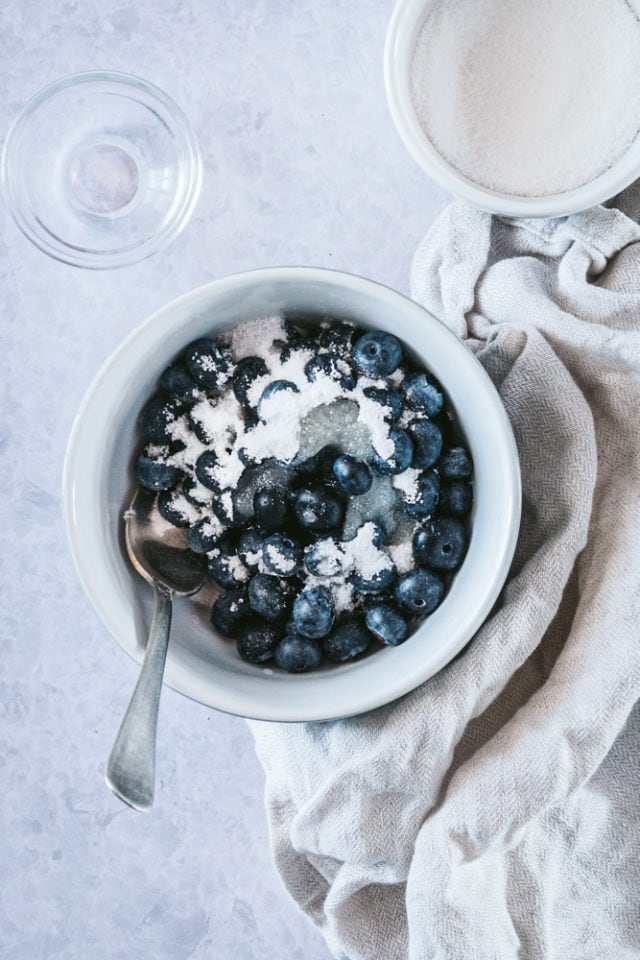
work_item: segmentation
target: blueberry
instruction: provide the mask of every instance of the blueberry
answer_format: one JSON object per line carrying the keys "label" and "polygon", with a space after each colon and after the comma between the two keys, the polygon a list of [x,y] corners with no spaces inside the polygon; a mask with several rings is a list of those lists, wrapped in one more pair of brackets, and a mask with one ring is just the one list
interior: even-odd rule
{"label": "blueberry", "polygon": [[406,428],[413,441],[414,451],[411,467],[423,469],[433,466],[440,456],[442,448],[442,435],[437,425],[428,419],[413,419]]}
{"label": "blueberry", "polygon": [[295,459],[292,464],[297,474],[302,477],[309,477],[315,480],[327,480],[333,478],[333,465],[335,461],[340,455],[340,451],[338,447],[331,445],[326,445],[320,449],[317,453],[304,460]]}
{"label": "blueberry", "polygon": [[182,364],[176,364],[168,367],[162,375],[160,383],[163,390],[164,390],[179,402],[185,406],[192,406],[199,398],[199,392],[195,381]]}
{"label": "blueberry", "polygon": [[289,495],[285,486],[278,484],[274,484],[257,489],[253,497],[254,522],[266,535],[277,531],[285,526],[288,518],[289,509],[288,500]]}
{"label": "blueberry", "polygon": [[463,524],[452,518],[445,517],[431,521],[423,527],[419,527],[414,534],[413,543],[414,556],[419,564],[439,570],[453,570],[459,566],[466,552],[467,544],[467,535]]}
{"label": "blueberry", "polygon": [[368,608],[366,615],[366,626],[383,644],[394,646],[401,644],[408,637],[408,627],[406,621],[395,608],[387,604],[379,604]]}
{"label": "blueberry", "polygon": [[190,344],[186,349],[184,361],[189,373],[199,387],[206,389],[218,388],[224,386],[231,371],[231,358],[228,350],[221,348],[215,341],[208,339],[201,339]]}
{"label": "blueberry", "polygon": [[154,397],[148,402],[142,413],[140,423],[141,432],[145,441],[152,443],[163,443],[171,438],[172,428],[182,412],[182,406],[172,399]]}
{"label": "blueberry", "polygon": [[357,537],[364,528],[371,528],[367,530],[368,538],[374,547],[381,547],[386,542],[386,532],[381,524],[374,520],[367,520],[357,528],[353,537],[348,542],[350,542]]}
{"label": "blueberry", "polygon": [[215,438],[210,429],[207,422],[209,418],[208,415],[212,407],[209,399],[205,398],[197,403],[187,413],[189,427],[201,443],[208,445],[212,443]]}
{"label": "blueberry", "polygon": [[432,417],[438,414],[442,408],[444,400],[442,392],[439,388],[424,372],[408,375],[403,384],[403,389],[406,403],[411,409]]}
{"label": "blueberry", "polygon": [[218,464],[218,458],[216,454],[213,450],[206,450],[197,460],[195,466],[195,474],[198,481],[208,489],[216,493],[220,493],[220,486],[218,482],[215,478],[215,469]]}
{"label": "blueberry", "polygon": [[318,541],[305,549],[304,562],[307,571],[313,576],[324,578],[330,578],[338,575],[342,572],[345,561],[345,555],[334,538],[330,537]]}
{"label": "blueberry", "polygon": [[404,406],[404,399],[400,391],[394,388],[381,388],[369,386],[365,388],[363,392],[365,396],[382,406],[388,408],[388,412],[384,417],[389,421],[397,421],[403,412]]}
{"label": "blueberry", "polygon": [[170,490],[160,492],[157,499],[158,510],[163,518],[176,527],[187,528],[190,526],[189,506],[184,497],[174,490]]}
{"label": "blueberry", "polygon": [[356,328],[351,324],[345,321],[339,321],[323,327],[319,337],[319,344],[321,348],[334,352],[343,357],[350,356],[353,340],[356,333]]}
{"label": "blueberry", "polygon": [[303,547],[300,543],[284,534],[276,533],[267,537],[262,544],[262,559],[264,566],[268,572],[277,576],[286,577],[297,576],[302,570]]}
{"label": "blueberry", "polygon": [[444,586],[442,580],[434,573],[424,569],[410,571],[399,577],[394,590],[394,596],[397,603],[410,614],[423,616],[432,612],[441,602],[444,592]]}
{"label": "blueberry", "polygon": [[231,495],[228,491],[218,495],[214,495],[210,502],[210,507],[213,513],[224,526],[230,526],[234,525],[233,507]]}
{"label": "blueberry", "polygon": [[220,586],[227,589],[239,586],[249,578],[249,572],[236,552],[222,539],[215,548],[209,553],[208,568],[210,578]]}
{"label": "blueberry", "polygon": [[[259,498],[261,505],[260,509],[264,508],[264,522],[268,525],[270,512],[278,511],[282,523],[279,527],[284,530],[288,500],[289,484],[295,480],[294,472],[273,460],[264,460],[260,463],[250,466],[243,470],[235,485],[232,494],[235,516],[247,522],[253,522],[255,501],[257,492],[271,491]],[[269,532],[273,532],[279,528],[277,523]]]}
{"label": "blueberry", "polygon": [[[244,411],[243,420],[244,433],[248,433],[254,429],[260,422],[260,420],[256,412],[248,409]],[[238,454],[240,457],[240,452]]]}
{"label": "blueberry", "polygon": [[427,517],[433,514],[438,504],[439,499],[440,483],[438,475],[431,469],[423,472],[417,479],[417,495],[410,501],[405,500],[403,505],[406,514],[411,517]]}
{"label": "blueberry", "polygon": [[305,365],[304,372],[306,377],[309,382],[315,382],[320,374],[332,379],[340,379],[334,374],[336,373],[332,358],[327,354],[322,355],[317,355],[309,359]]}
{"label": "blueberry", "polygon": [[365,651],[371,642],[371,635],[366,628],[363,618],[357,615],[353,615],[338,623],[329,636],[323,640],[323,650],[327,658],[333,662],[345,662],[353,659]]}
{"label": "blueberry", "polygon": [[188,533],[188,541],[190,549],[196,553],[206,553],[214,549],[218,544],[221,531],[220,524],[210,517],[204,517],[190,527]]}
{"label": "blueberry", "polygon": [[470,477],[472,472],[472,463],[468,452],[463,446],[457,446],[449,449],[441,458],[438,466],[441,477],[452,480],[466,479]]}
{"label": "blueberry", "polygon": [[285,316],[284,327],[286,334],[286,340],[277,340],[273,342],[281,349],[280,361],[288,360],[294,351],[315,351],[318,347],[317,329],[309,330],[308,325],[310,318],[301,313],[294,319]]}
{"label": "blueberry", "polygon": [[181,472],[177,467],[152,459],[142,454],[137,458],[135,465],[135,475],[139,484],[146,489],[157,492],[170,489],[176,485],[182,476]]}
{"label": "blueberry", "polygon": [[161,445],[163,449],[166,447],[167,454],[172,456],[184,451],[187,445],[182,439],[174,438],[170,440],[164,445]]}
{"label": "blueberry", "polygon": [[232,388],[237,400],[244,405],[249,405],[248,392],[255,380],[268,374],[267,364],[261,357],[253,356],[242,358],[236,365],[232,379]]}
{"label": "blueberry", "polygon": [[320,646],[311,639],[290,634],[280,641],[275,649],[274,656],[276,665],[287,672],[294,673],[306,672],[319,666],[322,658],[322,652]]}
{"label": "blueberry", "polygon": [[371,331],[362,336],[357,342],[352,351],[354,361],[359,371],[373,379],[377,379],[389,376],[397,370],[403,360],[403,350],[400,341],[391,334],[380,331]]}
{"label": "blueberry", "polygon": [[255,526],[249,526],[244,529],[239,538],[237,551],[243,562],[248,569],[252,571],[257,570],[260,559],[262,555],[262,543],[263,535]]}
{"label": "blueberry", "polygon": [[262,419],[266,409],[266,405],[268,400],[276,394],[287,392],[300,393],[299,389],[296,384],[291,381],[282,379],[278,379],[271,382],[265,387],[258,403],[258,413]]}
{"label": "blueberry", "polygon": [[288,616],[293,600],[294,590],[289,582],[273,575],[259,573],[251,578],[249,585],[249,597],[251,608],[258,614],[271,621],[282,621]]}
{"label": "blueberry", "polygon": [[298,341],[305,341],[307,337],[312,338],[312,342],[315,343],[314,336],[314,332],[308,331],[309,316],[303,310],[292,310],[286,312],[283,318],[283,325],[287,338],[288,342],[296,343]]}
{"label": "blueberry", "polygon": [[296,349],[300,349],[300,340],[298,339],[285,340],[279,339],[275,339],[273,342],[273,346],[279,349],[279,359],[281,363],[284,363],[290,359],[292,352]]}
{"label": "blueberry", "polygon": [[346,494],[353,496],[358,496],[368,492],[372,485],[373,480],[371,472],[365,463],[348,454],[344,454],[335,460],[333,466],[333,474]]}
{"label": "blueberry", "polygon": [[387,590],[391,586],[397,575],[396,567],[390,562],[374,573],[356,573],[352,575],[351,581],[356,590],[363,594],[379,594]]}
{"label": "blueberry", "polygon": [[181,493],[188,502],[198,507],[209,506],[211,501],[210,491],[199,483],[198,480],[191,476],[186,476],[182,482],[181,487]]}
{"label": "blueberry", "polygon": [[344,515],[344,506],[342,501],[335,491],[324,485],[315,485],[300,490],[295,494],[293,502],[293,510],[298,521],[304,528],[316,533],[328,533],[337,529],[342,522]]}
{"label": "blueberry", "polygon": [[331,590],[324,586],[306,588],[295,599],[292,612],[292,621],[295,631],[302,636],[317,640],[327,635],[331,629],[334,617],[335,606]]}
{"label": "blueberry", "polygon": [[256,466],[259,462],[250,454],[246,448],[240,447],[237,452],[238,458],[245,467],[249,467]]}
{"label": "blueberry", "polygon": [[236,635],[251,613],[247,589],[242,587],[228,590],[218,596],[213,605],[210,620],[211,624],[223,635],[232,637]]}
{"label": "blueberry", "polygon": [[440,497],[438,507],[438,511],[443,514],[458,517],[463,517],[469,512],[472,502],[473,496],[471,484],[464,481],[454,481],[441,485]]}
{"label": "blueberry", "polygon": [[255,619],[241,625],[238,630],[237,641],[237,647],[239,655],[248,662],[256,664],[262,663],[272,658],[275,650],[282,636],[281,630],[277,627],[270,623]]}
{"label": "blueberry", "polygon": [[413,443],[408,433],[401,429],[393,427],[389,431],[389,437],[393,444],[393,452],[387,457],[383,458],[374,450],[372,464],[379,473],[386,475],[392,475],[401,473],[409,467],[413,456]]}
{"label": "blueberry", "polygon": [[333,353],[319,354],[309,360],[305,366],[304,371],[307,378],[310,382],[315,382],[320,374],[332,380],[339,382],[343,390],[347,391],[355,388],[357,380],[349,361]]}

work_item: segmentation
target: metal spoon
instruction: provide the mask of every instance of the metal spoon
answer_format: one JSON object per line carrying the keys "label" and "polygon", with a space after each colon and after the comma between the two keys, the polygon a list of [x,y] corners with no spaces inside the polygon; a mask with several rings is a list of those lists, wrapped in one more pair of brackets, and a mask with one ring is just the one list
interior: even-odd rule
{"label": "metal spoon", "polygon": [[185,531],[171,526],[162,521],[157,510],[155,494],[140,488],[125,515],[125,537],[128,554],[132,564],[139,574],[153,586],[155,598],[155,607],[140,675],[118,733],[107,765],[106,782],[118,797],[135,809],[143,811],[152,807],[154,795],[156,739],[158,709],[172,616],[172,601],[174,597],[186,597],[196,593],[206,580],[207,566],[206,558],[187,548]]}

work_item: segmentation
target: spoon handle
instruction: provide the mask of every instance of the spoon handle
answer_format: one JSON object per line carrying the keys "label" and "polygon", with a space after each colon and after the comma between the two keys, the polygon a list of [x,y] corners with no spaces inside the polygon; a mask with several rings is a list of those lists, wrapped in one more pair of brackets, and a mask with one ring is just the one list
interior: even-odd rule
{"label": "spoon handle", "polygon": [[151,807],[154,799],[156,736],[158,712],[162,680],[168,645],[172,614],[172,598],[170,590],[154,581],[155,607],[141,671],[135,688],[115,741],[107,766],[106,780],[108,785],[119,798],[136,810],[145,811]]}

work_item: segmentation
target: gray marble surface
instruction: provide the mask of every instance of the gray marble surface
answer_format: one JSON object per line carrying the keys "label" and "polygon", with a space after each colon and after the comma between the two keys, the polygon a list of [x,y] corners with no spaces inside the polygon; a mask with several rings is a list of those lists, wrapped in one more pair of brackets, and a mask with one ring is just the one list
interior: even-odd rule
{"label": "gray marble surface", "polygon": [[89,273],[51,261],[22,238],[4,207],[0,211],[0,452],[4,495],[0,503],[1,532],[0,781],[0,956],[5,960],[264,960],[324,960],[330,955],[320,936],[290,902],[271,865],[262,799],[263,779],[245,721],[213,712],[166,689],[161,706],[157,806],[145,817],[122,806],[103,785],[105,758],[136,677],[136,667],[108,635],[81,592],[65,541],[59,499],[65,445],[76,409],[99,365],[130,330],[158,306],[194,285],[231,272],[270,264],[316,264],[365,274],[406,292],[412,250],[446,200],[406,155],[387,114],[382,83],[382,50],[392,0],[215,0],[145,0],[131,5],[119,0],[5,0],[0,6],[0,137],[34,90],[66,73],[103,67],[136,73],[158,84],[179,101],[196,130],[204,155],[204,188],[194,219],[174,245],[145,262],[116,272]]}

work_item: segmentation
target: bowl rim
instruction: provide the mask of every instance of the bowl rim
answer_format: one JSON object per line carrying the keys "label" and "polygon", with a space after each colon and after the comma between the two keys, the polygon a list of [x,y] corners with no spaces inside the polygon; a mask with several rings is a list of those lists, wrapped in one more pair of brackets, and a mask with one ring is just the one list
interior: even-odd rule
{"label": "bowl rim", "polygon": [[[502,516],[497,519],[496,526],[500,552],[493,573],[488,579],[482,602],[466,613],[466,621],[452,642],[442,644],[439,656],[430,658],[428,670],[416,666],[398,681],[380,685],[372,692],[363,684],[353,684],[348,703],[328,695],[322,709],[310,701],[304,710],[294,709],[287,703],[273,705],[255,702],[232,690],[216,687],[213,700],[202,678],[187,665],[172,663],[170,646],[164,682],[180,693],[213,708],[250,719],[283,722],[323,721],[360,714],[391,702],[415,689],[449,663],[471,640],[490,612],[506,580],[518,538],[521,510],[521,487],[519,459],[513,431],[497,391],[480,362],[445,325],[415,301],[386,285],[354,274],[321,267],[290,266],[260,268],[234,274],[199,285],[163,305],[133,329],[103,363],[86,392],[74,419],[68,442],[62,477],[62,496],[65,530],[76,571],[87,596],[101,620],[118,644],[137,662],[141,662],[143,650],[128,647],[121,637],[117,619],[103,598],[103,590],[83,535],[83,518],[76,515],[78,465],[85,453],[82,440],[83,427],[89,413],[101,403],[101,395],[120,360],[138,340],[145,341],[149,331],[163,321],[167,324],[165,335],[171,330],[170,318],[211,291],[236,293],[244,286],[258,282],[297,281],[331,283],[404,304],[460,348],[460,361],[473,371],[495,416],[496,435],[509,468],[503,479],[507,496]],[[357,667],[357,661],[347,666]]]}
{"label": "bowl rim", "polygon": [[[202,155],[196,135],[185,113],[173,98],[157,85],[136,75],[114,70],[90,70],[65,75],[50,82],[35,92],[14,118],[6,135],[0,156],[0,181],[8,207],[14,221],[24,236],[37,248],[53,259],[71,266],[93,270],[105,270],[128,266],[147,259],[175,240],[189,221],[198,203],[202,186]],[[15,183],[20,171],[16,169],[22,136],[40,107],[67,89],[78,86],[109,83],[132,96],[137,91],[144,94],[170,117],[174,125],[173,132],[178,136],[187,158],[182,193],[174,201],[175,211],[162,224],[160,229],[141,244],[103,253],[76,247],[65,242],[50,231],[30,209],[31,217],[26,214],[25,201]]]}
{"label": "bowl rim", "polygon": [[428,175],[443,189],[485,211],[510,218],[559,218],[583,211],[608,200],[617,195],[637,179],[640,166],[640,136],[636,138],[612,166],[587,183],[562,193],[539,197],[529,197],[507,194],[484,187],[467,178],[437,152],[418,120],[410,97],[410,80],[411,58],[404,55],[410,42],[413,51],[412,39],[417,23],[433,0],[396,0],[386,34],[384,52],[384,82],[387,105],[397,132],[411,156]]}

